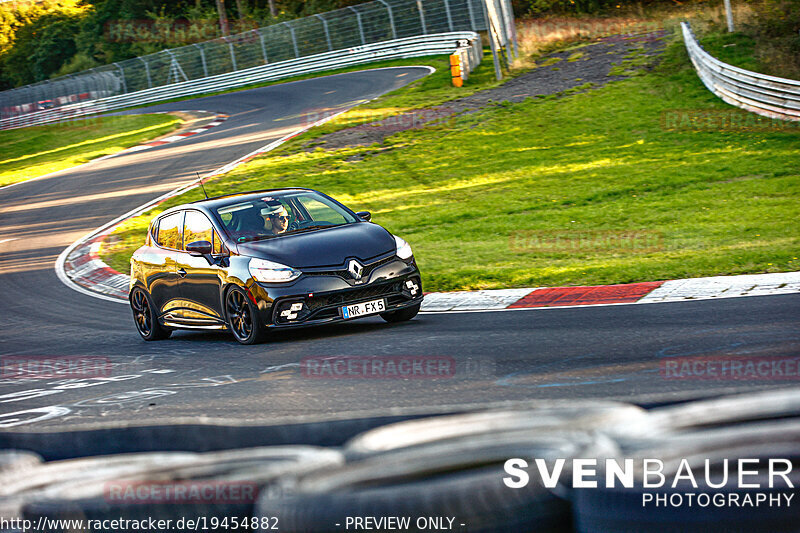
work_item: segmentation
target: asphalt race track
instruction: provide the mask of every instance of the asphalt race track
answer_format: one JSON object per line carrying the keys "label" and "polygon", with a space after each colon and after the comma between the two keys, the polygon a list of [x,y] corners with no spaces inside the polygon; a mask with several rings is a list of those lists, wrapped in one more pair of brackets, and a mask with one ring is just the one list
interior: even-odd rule
{"label": "asphalt race track", "polygon": [[[56,276],[53,263],[60,252],[81,236],[145,202],[194,179],[194,173],[213,170],[283,136],[303,124],[394,89],[425,75],[428,69],[408,67],[339,75],[148,108],[154,111],[197,109],[230,114],[225,123],[181,142],[104,160],[56,176],[0,190],[0,355],[5,360],[14,356],[92,356],[108,363],[106,373],[94,379],[20,379],[0,374],[0,428],[45,429],[95,422],[152,422],[179,416],[201,416],[256,421],[307,415],[329,415],[412,406],[424,406],[533,398],[604,397],[652,403],[714,393],[794,385],[796,378],[751,381],[678,379],[663,371],[671,357],[796,356],[800,351],[800,295],[763,296],[676,303],[420,315],[411,322],[392,326],[377,318],[312,329],[277,333],[270,343],[241,347],[228,334],[178,332],[168,341],[146,343],[137,335],[128,306],[86,296],[63,285]],[[396,361],[432,362],[424,374],[411,379],[309,372],[309,368],[330,368],[356,355],[361,362],[375,356],[397,356]]]}

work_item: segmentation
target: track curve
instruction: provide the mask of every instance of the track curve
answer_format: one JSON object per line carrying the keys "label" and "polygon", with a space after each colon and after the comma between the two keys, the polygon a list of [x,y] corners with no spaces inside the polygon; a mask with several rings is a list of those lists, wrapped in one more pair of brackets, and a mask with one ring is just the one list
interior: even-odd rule
{"label": "track curve", "polygon": [[[115,157],[46,179],[0,191],[0,351],[4,361],[10,356],[96,356],[107,362],[108,374],[91,379],[20,379],[0,375],[0,428],[65,428],[76,423],[116,421],[142,422],[179,416],[199,416],[264,420],[303,414],[323,415],[376,409],[545,397],[611,397],[647,401],[691,395],[787,385],[787,381],[701,381],[664,379],[658,371],[664,357],[695,355],[795,356],[800,348],[800,295],[768,296],[656,305],[424,315],[407,324],[389,325],[376,318],[310,330],[278,333],[271,343],[252,347],[239,346],[226,334],[177,333],[172,340],[145,344],[136,333],[127,307],[86,296],[66,288],[57,278],[52,265],[60,252],[75,240],[121,214],[192,179],[195,171],[210,171],[280,137],[314,115],[333,112],[374,97],[426,75],[428,69],[411,67],[365,71],[150,107],[148,111],[207,109],[231,115],[223,125],[175,144]],[[305,357],[382,356],[388,355],[453,362],[447,373],[416,379],[311,377],[300,369]]]}

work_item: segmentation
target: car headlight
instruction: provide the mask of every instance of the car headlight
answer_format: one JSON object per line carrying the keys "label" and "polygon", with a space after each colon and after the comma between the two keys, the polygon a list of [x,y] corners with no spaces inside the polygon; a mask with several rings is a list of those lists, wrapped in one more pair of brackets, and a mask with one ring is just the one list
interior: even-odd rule
{"label": "car headlight", "polygon": [[396,252],[397,256],[401,259],[406,260],[412,257],[413,253],[410,245],[406,241],[399,237],[394,236],[396,243]]}
{"label": "car headlight", "polygon": [[285,265],[262,259],[256,258],[251,258],[249,265],[249,269],[250,273],[254,279],[260,282],[273,283],[289,282],[299,277],[303,272],[292,268]]}

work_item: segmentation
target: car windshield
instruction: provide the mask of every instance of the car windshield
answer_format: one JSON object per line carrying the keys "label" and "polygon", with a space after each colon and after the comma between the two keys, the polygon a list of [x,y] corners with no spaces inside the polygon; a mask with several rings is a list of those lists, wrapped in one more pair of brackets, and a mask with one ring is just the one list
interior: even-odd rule
{"label": "car windshield", "polygon": [[244,201],[239,198],[233,198],[231,203],[217,208],[216,212],[229,236],[237,242],[246,242],[311,231],[358,222],[357,218],[330,199],[311,191],[288,193],[267,193],[262,197],[252,198]]}

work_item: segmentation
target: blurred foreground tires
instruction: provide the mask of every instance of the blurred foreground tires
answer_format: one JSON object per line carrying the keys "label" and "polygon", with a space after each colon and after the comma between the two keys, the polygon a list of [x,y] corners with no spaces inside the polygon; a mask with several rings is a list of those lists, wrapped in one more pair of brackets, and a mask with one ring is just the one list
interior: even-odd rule
{"label": "blurred foreground tires", "polygon": [[[254,504],[260,492],[275,490],[279,480],[288,475],[299,475],[306,471],[340,464],[344,461],[340,452],[328,449],[295,446],[256,448],[200,454],[186,453],[165,453],[135,454],[54,462],[29,470],[26,477],[14,480],[0,478],[3,483],[4,500],[15,504],[23,518],[36,521],[41,518],[56,519],[112,520],[120,518],[130,520],[172,520],[174,530],[186,530],[176,525],[180,519],[197,521],[203,517],[209,525],[211,519],[234,518],[242,522],[252,516]],[[91,531],[112,531],[112,527],[105,527]]]}
{"label": "blurred foreground tires", "polygon": [[[532,401],[476,406],[430,408],[426,413],[398,411],[391,416],[267,426],[180,424],[165,426],[99,429],[49,434],[1,433],[0,438],[17,445],[0,453],[0,518],[149,519],[173,520],[172,530],[187,530],[187,519],[196,521],[198,529],[226,531],[230,526],[212,527],[226,517],[259,528],[267,524],[285,532],[345,531],[358,529],[418,531],[444,529],[475,532],[536,531],[621,532],[791,532],[800,529],[800,392],[790,389],[688,402],[649,409],[620,402],[594,401]],[[143,450],[139,453],[116,454],[47,462],[18,443],[35,442],[50,455],[79,452],[65,447],[78,442],[81,450]],[[525,461],[528,483],[513,489],[503,480],[517,481],[503,466],[512,457]],[[607,488],[607,465],[626,465],[630,461],[630,478]],[[588,459],[596,469],[584,477],[572,459]],[[165,446],[199,449],[240,447],[223,451],[158,451]],[[355,518],[395,519],[356,526]],[[581,480],[597,481],[597,488],[580,488]],[[248,447],[253,442],[285,445]],[[303,445],[309,442],[326,442],[328,447]],[[649,461],[659,462],[654,475]]]}
{"label": "blurred foreground tires", "polygon": [[474,532],[531,531],[541,532],[570,530],[569,503],[555,490],[546,488],[541,478],[532,476],[526,487],[515,490],[504,485],[503,463],[511,457],[569,458],[586,454],[606,456],[619,452],[611,441],[581,432],[546,433],[525,430],[504,434],[493,434],[452,441],[433,443],[423,447],[386,452],[367,459],[299,478],[294,485],[296,493],[282,498],[261,497],[255,509],[257,517],[277,516],[288,531],[320,532],[343,530],[351,517],[408,517],[405,531],[430,530],[425,517],[435,517],[453,521],[445,525],[455,530]]}

